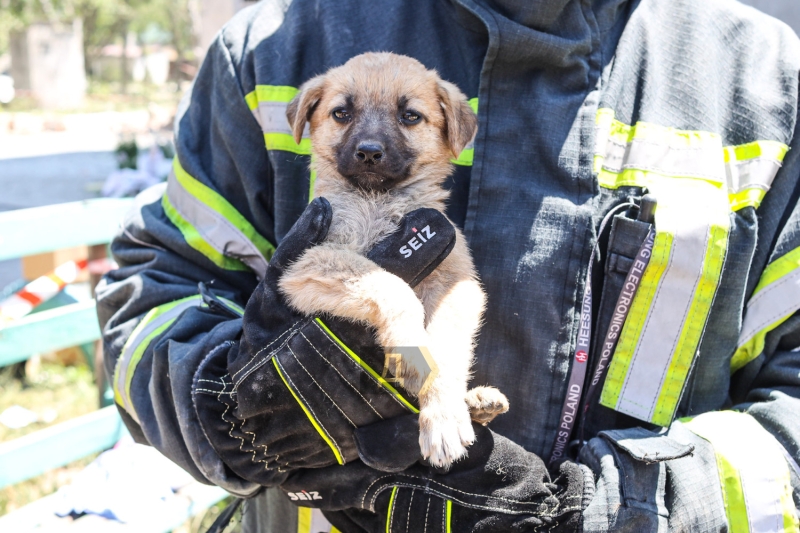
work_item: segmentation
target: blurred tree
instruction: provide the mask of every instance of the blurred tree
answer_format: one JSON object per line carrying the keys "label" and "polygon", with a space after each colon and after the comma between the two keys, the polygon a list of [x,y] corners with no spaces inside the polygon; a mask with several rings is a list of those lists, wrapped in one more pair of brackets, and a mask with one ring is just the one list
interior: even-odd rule
{"label": "blurred tree", "polygon": [[90,60],[100,54],[103,47],[116,42],[124,44],[129,32],[134,32],[142,43],[155,44],[151,39],[155,35],[159,44],[170,44],[176,49],[179,63],[194,61],[196,38],[195,28],[197,16],[196,0],[0,0],[0,55],[8,51],[8,37],[10,33],[36,21],[58,22],[79,18],[83,20],[84,47],[87,69],[92,65]]}

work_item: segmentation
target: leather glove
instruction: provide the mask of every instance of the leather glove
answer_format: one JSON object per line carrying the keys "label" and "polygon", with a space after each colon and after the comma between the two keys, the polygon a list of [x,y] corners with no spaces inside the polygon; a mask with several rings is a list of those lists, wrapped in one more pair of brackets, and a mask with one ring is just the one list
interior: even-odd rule
{"label": "leather glove", "polygon": [[[278,485],[297,468],[318,468],[347,463],[359,459],[353,430],[383,420],[418,411],[417,405],[402,388],[394,386],[381,376],[384,365],[384,351],[374,343],[374,332],[362,325],[331,317],[306,317],[289,308],[278,290],[278,282],[285,268],[300,257],[304,251],[325,239],[332,215],[330,204],[322,197],[312,201],[275,251],[265,276],[249,299],[243,318],[243,332],[238,344],[224,346],[208,354],[195,375],[195,388],[194,401],[205,434],[224,463],[238,476],[264,486]],[[396,232],[376,245],[367,256],[387,270],[413,285],[434,269],[450,252],[455,242],[455,230],[443,214],[431,209],[420,209],[405,216]],[[427,227],[434,236],[407,258],[399,250],[414,236],[415,228]]]}
{"label": "leather glove", "polygon": [[436,469],[421,461],[417,439],[418,425],[416,415],[407,415],[355,430],[355,440],[361,461],[341,466],[293,472],[281,486],[290,499],[303,506],[320,508],[331,523],[343,533],[386,532],[479,532],[578,531],[584,505],[584,473],[591,475],[588,470],[572,462],[562,462],[553,479],[540,458],[485,427],[475,424],[476,438],[466,458],[455,463],[449,472]]}

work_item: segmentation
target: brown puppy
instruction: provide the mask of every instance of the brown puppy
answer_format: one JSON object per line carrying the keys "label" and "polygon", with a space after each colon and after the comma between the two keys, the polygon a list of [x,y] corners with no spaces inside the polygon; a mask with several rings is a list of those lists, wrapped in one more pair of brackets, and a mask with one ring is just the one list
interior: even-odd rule
{"label": "brown puppy", "polygon": [[307,251],[284,275],[279,286],[293,308],[307,314],[327,313],[369,323],[377,329],[377,340],[383,347],[418,347],[435,361],[435,371],[420,358],[394,359],[390,365],[409,393],[420,395],[420,448],[432,464],[445,467],[466,454],[466,447],[475,440],[470,418],[485,424],[508,408],[506,397],[496,389],[484,386],[467,391],[475,339],[486,301],[463,236],[458,231],[455,247],[447,258],[414,289],[363,256],[377,242],[394,231],[403,215],[422,206],[444,211],[448,193],[441,185],[452,171],[452,160],[474,139],[478,120],[460,90],[412,58],[386,53],[371,53],[358,56],[344,64],[306,82],[287,108],[287,116],[297,142],[309,121],[313,151],[312,166],[316,173],[315,196],[325,196],[333,207],[333,220],[325,243]]}

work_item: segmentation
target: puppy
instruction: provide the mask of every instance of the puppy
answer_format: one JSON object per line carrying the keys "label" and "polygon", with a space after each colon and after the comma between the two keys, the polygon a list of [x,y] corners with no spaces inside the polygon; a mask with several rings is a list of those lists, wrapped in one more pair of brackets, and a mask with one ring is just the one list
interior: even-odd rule
{"label": "puppy", "polygon": [[406,390],[420,398],[420,449],[431,464],[445,468],[464,455],[475,437],[470,418],[484,424],[509,409],[506,397],[495,388],[480,387],[467,391],[475,339],[486,301],[463,235],[459,231],[451,254],[414,289],[363,256],[375,243],[396,230],[403,215],[424,206],[444,212],[448,193],[441,185],[453,170],[451,161],[472,141],[477,129],[477,119],[461,91],[412,58],[389,53],[369,53],[355,57],[343,65],[305,82],[286,110],[295,140],[299,143],[306,123],[311,123],[312,171],[316,171],[315,196],[324,196],[333,207],[333,219],[325,242],[308,251],[283,274],[279,288],[293,308],[308,315],[327,313],[372,325],[377,332],[377,341],[388,353],[401,351],[392,348],[414,347],[434,362],[428,365],[422,357],[391,358],[387,363]]}

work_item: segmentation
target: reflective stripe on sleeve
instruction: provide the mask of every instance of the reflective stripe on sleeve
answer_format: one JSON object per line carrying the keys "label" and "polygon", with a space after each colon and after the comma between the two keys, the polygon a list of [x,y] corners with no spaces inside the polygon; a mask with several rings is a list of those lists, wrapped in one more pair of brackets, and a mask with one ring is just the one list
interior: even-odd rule
{"label": "reflective stripe on sleeve", "polygon": [[246,95],[245,99],[249,107],[262,129],[266,148],[270,150],[280,150],[292,152],[301,155],[311,155],[311,146],[309,125],[306,124],[300,144],[295,142],[286,114],[287,105],[297,93],[299,89],[289,86],[257,85],[254,91]]}
{"label": "reflective stripe on sleeve", "polygon": [[735,372],[755,359],[763,352],[766,335],[791,317],[800,307],[800,248],[796,248],[767,266],[747,304],[736,351],[731,361],[731,371]]}
{"label": "reflective stripe on sleeve", "polygon": [[267,268],[267,260],[274,251],[273,245],[265,238],[221,195],[187,173],[182,167],[176,156],[173,165],[173,169],[168,178],[167,190],[162,198],[162,205],[167,216],[182,233],[187,244],[205,256],[219,267],[228,270],[252,270],[260,280]]}
{"label": "reflective stripe on sleeve", "polygon": [[[642,122],[633,127],[617,121],[613,109],[600,109],[597,116],[594,167],[601,187],[615,189],[622,186],[644,186],[648,180],[647,175],[654,173],[675,178],[694,178],[724,185],[727,189],[729,205],[732,210],[737,210],[750,206],[757,209],[771,185],[789,148],[785,144],[775,141],[761,140],[742,145],[722,147],[719,135],[709,132],[679,130]],[[721,167],[719,161],[721,156],[724,163]]]}
{"label": "reflective stripe on sleeve", "polygon": [[725,147],[726,177],[729,189],[729,201],[733,210],[737,210],[747,206],[758,207],[769,189],[781,166],[788,149],[785,144],[772,141],[758,141],[744,145]]}
{"label": "reflective stripe on sleeve", "polygon": [[[631,127],[614,120],[604,109],[597,115],[600,133],[595,161],[601,186],[633,185],[648,188],[658,201],[655,217],[656,237],[651,258],[633,302],[608,371],[601,396],[601,404],[639,419],[667,427],[673,418],[706,323],[719,281],[726,252],[730,221],[722,146],[718,136],[699,132],[684,132],[641,123]],[[606,151],[612,160],[605,163]]]}
{"label": "reflective stripe on sleeve", "polygon": [[[202,295],[193,295],[154,308],[145,315],[130,335],[123,347],[122,352],[116,364],[113,381],[114,396],[116,403],[122,407],[137,423],[141,423],[131,398],[131,384],[138,365],[143,355],[153,340],[170,327],[174,322],[186,309],[203,305]],[[219,298],[223,303],[240,315],[243,314],[243,309],[236,304],[224,298]]]}
{"label": "reflective stripe on sleeve", "polygon": [[755,420],[747,414],[729,411],[702,414],[684,423],[687,428],[710,443],[714,448],[727,519],[730,533],[772,533],[777,532],[798,533],[798,519],[792,498],[789,468],[784,457],[781,444]]}
{"label": "reflective stripe on sleeve", "polygon": [[164,332],[182,312],[191,307],[199,306],[202,302],[202,297],[198,294],[156,307],[147,313],[130,335],[124,346],[115,368],[113,385],[115,400],[137,423],[141,423],[131,400],[131,383],[137,367],[144,353],[154,338]]}

